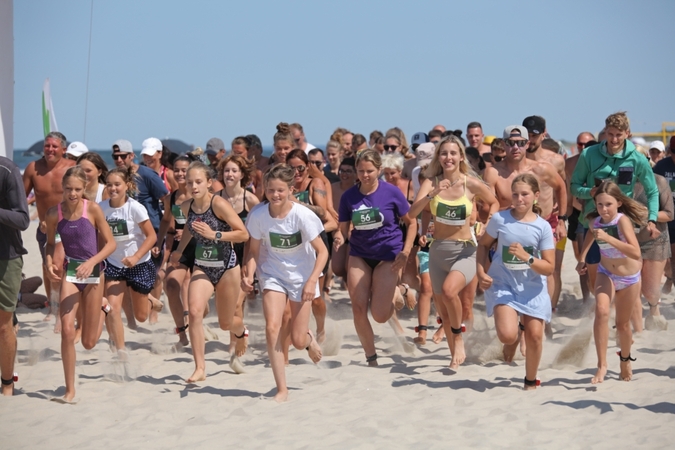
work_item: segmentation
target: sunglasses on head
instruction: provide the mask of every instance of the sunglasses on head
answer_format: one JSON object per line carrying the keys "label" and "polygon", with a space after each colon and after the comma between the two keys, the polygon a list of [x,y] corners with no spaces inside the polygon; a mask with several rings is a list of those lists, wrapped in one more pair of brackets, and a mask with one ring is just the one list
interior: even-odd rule
{"label": "sunglasses on head", "polygon": [[112,157],[114,160],[125,159],[128,157],[128,154],[113,154]]}
{"label": "sunglasses on head", "polygon": [[304,173],[306,169],[306,166],[304,165],[300,165],[293,167],[294,170],[300,173]]}
{"label": "sunglasses on head", "polygon": [[526,140],[518,140],[518,141],[510,139],[506,139],[504,142],[509,148],[517,146],[517,147],[522,148],[526,146],[528,141]]}
{"label": "sunglasses on head", "polygon": [[385,151],[395,151],[398,147],[398,145],[384,145],[383,147]]}

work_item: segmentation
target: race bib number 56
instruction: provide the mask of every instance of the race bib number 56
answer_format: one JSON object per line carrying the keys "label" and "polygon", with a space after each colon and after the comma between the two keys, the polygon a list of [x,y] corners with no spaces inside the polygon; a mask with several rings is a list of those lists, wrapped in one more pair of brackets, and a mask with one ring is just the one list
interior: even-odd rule
{"label": "race bib number 56", "polygon": [[367,230],[376,229],[382,227],[383,221],[380,209],[376,207],[368,208],[353,210],[352,215],[352,222],[356,230]]}

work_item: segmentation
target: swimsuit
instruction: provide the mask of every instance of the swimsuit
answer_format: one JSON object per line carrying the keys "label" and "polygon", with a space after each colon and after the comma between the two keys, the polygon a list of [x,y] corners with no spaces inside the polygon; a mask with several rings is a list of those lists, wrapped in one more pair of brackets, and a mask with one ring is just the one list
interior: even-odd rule
{"label": "swimsuit", "polygon": [[[634,274],[626,276],[613,274],[600,263],[598,267],[598,272],[603,274],[610,278],[614,285],[616,292],[637,283],[640,281],[641,270]],[[616,217],[610,222],[606,224],[601,223],[601,218],[597,217],[593,223],[594,229],[602,229],[612,236],[626,243],[625,237],[619,228],[618,223],[623,214],[619,212]],[[626,255],[611,245],[601,240],[596,240],[597,241],[602,257],[611,259],[626,258]]]}
{"label": "swimsuit", "polygon": [[[79,219],[70,221],[63,218],[61,203],[58,204],[58,216],[57,231],[61,237],[66,257],[64,263],[64,273],[68,273],[68,264],[74,265],[73,262],[80,261],[84,262],[90,259],[98,253],[98,234],[97,230],[88,219],[87,209],[88,201],[83,198],[83,208],[82,215]],[[81,293],[88,284],[83,283],[74,283]]]}
{"label": "swimsuit", "polygon": [[213,195],[209,207],[205,212],[200,214],[193,211],[192,207],[193,201],[190,204],[187,220],[187,225],[195,242],[195,265],[206,274],[213,285],[217,285],[225,271],[237,266],[237,258],[231,242],[209,240],[202,236],[193,229],[193,222],[200,221],[206,224],[214,231],[226,232],[231,231],[230,225],[216,216],[212,209]]}
{"label": "swimsuit", "polygon": [[[240,243],[234,243],[233,245],[234,251],[237,257],[238,264],[241,266],[243,264],[245,241]],[[247,190],[245,188],[242,198],[242,202],[243,208],[241,212],[237,213],[241,220],[245,223],[248,216],[248,211],[246,205],[246,194]],[[227,200],[228,198],[225,197],[226,193],[224,189],[217,193],[223,198]]]}

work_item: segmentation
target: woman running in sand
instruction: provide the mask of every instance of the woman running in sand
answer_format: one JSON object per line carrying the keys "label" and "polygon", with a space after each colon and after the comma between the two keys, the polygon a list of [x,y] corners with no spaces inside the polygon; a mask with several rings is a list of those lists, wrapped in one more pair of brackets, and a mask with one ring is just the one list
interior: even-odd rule
{"label": "woman running in sand", "polygon": [[[268,168],[263,177],[267,204],[261,205],[249,214],[247,225],[251,238],[246,263],[246,274],[242,279],[242,288],[247,292],[253,291],[253,274],[257,271],[263,295],[263,307],[266,324],[267,349],[277,389],[274,399],[280,403],[288,398],[284,361],[285,333],[290,332],[292,344],[298,349],[306,349],[313,362],[317,363],[322,357],[321,348],[308,327],[312,301],[319,296],[319,276],[328,259],[328,251],[320,236],[323,227],[318,217],[306,207],[289,200],[295,172],[289,165],[280,164]],[[287,296],[290,301],[291,313],[290,330],[283,330],[282,325]]]}
{"label": "woman running in sand", "polygon": [[87,152],[78,157],[76,162],[84,171],[87,177],[87,184],[85,194],[88,199],[94,199],[97,204],[104,200],[109,198],[109,194],[105,188],[108,169],[105,162],[99,154],[94,152]]}
{"label": "woman running in sand", "polygon": [[[64,200],[56,206],[49,209],[46,216],[47,232],[47,253],[46,266],[50,279],[56,283],[61,282],[60,301],[60,312],[62,325],[61,338],[61,347],[65,378],[66,392],[63,398],[54,400],[69,403],[74,402],[75,392],[75,373],[76,353],[74,344],[75,334],[75,319],[79,308],[82,308],[81,341],[85,349],[92,349],[100,337],[105,317],[110,309],[110,305],[103,301],[104,275],[101,266],[104,260],[114,252],[116,245],[111,231],[99,206],[94,202],[85,199],[84,194],[87,183],[86,174],[82,168],[75,166],[67,170],[62,181]],[[60,234],[66,257],[64,263],[63,280],[57,276],[54,261],[55,237],[56,233]],[[99,237],[104,244],[99,251]]]}
{"label": "woman running in sand", "polygon": [[[178,347],[189,345],[187,333],[188,326],[187,319],[189,314],[188,307],[188,288],[191,274],[194,264],[195,241],[191,240],[185,248],[177,264],[167,266],[164,288],[167,296],[170,310],[176,326],[175,331],[179,339]],[[186,180],[188,167],[194,158],[187,156],[180,156],[173,163],[174,178],[178,186],[176,190],[164,197],[163,202],[165,209],[160,225],[157,242],[163,242],[167,234],[173,235],[171,253],[176,251],[181,241],[184,227],[187,219],[181,208],[182,203],[192,198],[191,193],[187,188]],[[152,250],[153,256],[158,257],[162,250],[156,246]]]}
{"label": "woman running in sand", "polygon": [[625,381],[630,381],[632,377],[631,361],[636,361],[631,357],[632,335],[630,321],[636,299],[640,292],[640,272],[642,265],[640,248],[632,223],[646,226],[647,208],[623,194],[618,185],[611,181],[603,181],[595,190],[593,197],[596,208],[588,214],[589,224],[589,232],[584,241],[577,270],[581,275],[587,271],[585,258],[594,240],[599,244],[601,258],[595,285],[596,307],[594,325],[594,336],[598,361],[598,369],[591,381],[594,384],[603,383],[607,370],[608,327],[610,304],[614,299],[616,310],[616,327],[620,349],[620,378]]}
{"label": "woman running in sand", "polygon": [[[383,323],[391,319],[394,312],[394,301],[396,288],[401,271],[405,266],[413,245],[417,228],[416,220],[412,219],[408,213],[410,207],[405,197],[397,187],[385,182],[380,182],[381,157],[376,150],[363,150],[356,159],[357,175],[360,183],[349,189],[342,195],[339,210],[339,229],[334,238],[336,252],[349,238],[350,252],[348,264],[348,288],[351,300],[355,327],[366,356],[366,360],[369,366],[378,366],[373,329],[368,317],[369,306],[373,318],[376,322]],[[399,223],[407,225],[408,231],[405,243]],[[353,229],[349,235],[352,224]]]}
{"label": "woman running in sand", "polygon": [[109,199],[101,202],[100,206],[110,227],[114,239],[118,248],[106,259],[105,278],[105,295],[112,309],[106,320],[106,325],[118,352],[125,350],[124,329],[121,313],[125,294],[129,287],[134,317],[138,322],[146,322],[152,309],[160,312],[164,304],[150,295],[156,281],[156,270],[151,258],[150,251],[156,243],[156,236],[145,207],[131,197],[136,190],[135,171],[133,167],[122,166],[114,169],[108,173],[106,183]]}
{"label": "woman running in sand", "polygon": [[[541,211],[535,202],[539,196],[539,184],[533,174],[520,174],[514,179],[511,186],[513,206],[509,209],[495,213],[489,221],[485,232],[480,240],[477,255],[477,272],[480,285],[485,291],[487,314],[494,317],[498,339],[504,344],[504,361],[511,363],[519,342],[520,332],[524,331],[527,344],[524,390],[534,390],[539,383],[536,376],[542,352],[544,321],[550,321],[552,312],[546,277],[553,273],[555,254],[553,235],[550,225],[538,215]],[[487,275],[485,269],[488,252],[496,240],[498,245]],[[522,317],[522,328],[519,322],[519,313]]]}
{"label": "woman running in sand", "polygon": [[192,194],[192,199],[181,204],[183,215],[187,218],[179,246],[171,255],[171,262],[174,267],[179,263],[182,254],[190,241],[195,239],[195,261],[188,293],[189,315],[189,334],[196,366],[194,373],[187,380],[188,384],[205,380],[205,343],[203,323],[204,312],[211,295],[215,292],[216,309],[220,328],[234,332],[238,341],[235,348],[237,357],[243,355],[246,350],[246,338],[248,331],[240,318],[234,315],[240,291],[240,270],[232,244],[236,242],[244,242],[249,238],[243,223],[227,200],[209,193],[214,175],[209,167],[200,162],[192,162],[187,170],[187,188]]}
{"label": "woman running in sand", "polygon": [[434,225],[434,240],[429,250],[429,270],[436,306],[441,318],[452,357],[450,368],[456,370],[464,361],[466,357],[462,335],[464,327],[462,323],[462,303],[458,293],[473,280],[476,274],[476,245],[471,229],[471,218],[474,208],[474,198],[480,198],[490,206],[490,213],[494,214],[499,209],[499,204],[488,186],[476,177],[467,162],[463,143],[455,135],[450,135],[439,143],[425,174],[426,179],[421,185],[410,213],[415,216],[427,208],[435,218]]}
{"label": "woman running in sand", "polygon": [[[328,211],[327,190],[326,185],[322,179],[318,177],[314,178],[309,175],[310,163],[305,151],[298,149],[294,149],[286,157],[287,164],[294,169],[293,190],[296,199],[315,213],[322,223],[324,229],[320,232],[320,236],[327,249],[332,243],[332,234],[337,228],[337,222]],[[317,326],[316,339],[321,344],[325,339],[326,304],[321,293],[312,302],[312,310]],[[324,277],[328,270],[328,258],[323,268],[319,281],[320,288],[324,286]],[[331,233],[330,243],[327,233]]]}
{"label": "woman running in sand", "polygon": [[[246,188],[251,182],[253,173],[257,170],[252,162],[240,155],[229,155],[220,161],[218,165],[218,169],[224,184],[224,189],[216,193],[228,201],[241,220],[245,223],[249,213],[259,202],[258,198]],[[238,358],[235,351],[234,346],[236,339],[234,332],[230,331],[230,343],[231,365],[234,369],[242,366],[236,359]],[[239,295],[235,315],[243,320],[244,316],[243,311],[244,304],[246,297],[246,293],[242,290]],[[234,248],[239,266],[242,267],[244,259],[244,253],[245,243],[234,243]]]}

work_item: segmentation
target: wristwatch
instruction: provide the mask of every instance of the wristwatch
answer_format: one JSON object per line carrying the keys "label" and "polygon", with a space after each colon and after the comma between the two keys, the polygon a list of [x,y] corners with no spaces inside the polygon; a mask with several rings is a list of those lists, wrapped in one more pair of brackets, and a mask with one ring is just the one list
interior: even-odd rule
{"label": "wristwatch", "polygon": [[534,258],[535,260],[534,255],[533,257],[532,254],[526,262],[527,265],[530,266],[534,263]]}
{"label": "wristwatch", "polygon": [[566,215],[557,215],[558,219],[564,221],[568,220],[568,216]]}
{"label": "wristwatch", "polygon": [[223,232],[217,231],[215,235],[217,241],[220,241],[222,237],[222,233]]}

